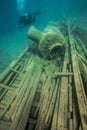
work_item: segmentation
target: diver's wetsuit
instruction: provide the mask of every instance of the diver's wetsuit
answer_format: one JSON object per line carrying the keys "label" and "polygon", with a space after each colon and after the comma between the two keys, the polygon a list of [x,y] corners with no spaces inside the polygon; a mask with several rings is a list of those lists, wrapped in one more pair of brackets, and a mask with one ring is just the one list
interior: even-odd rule
{"label": "diver's wetsuit", "polygon": [[30,24],[35,22],[36,21],[36,17],[35,16],[39,14],[41,14],[41,12],[38,12],[34,13],[30,14],[32,13],[28,14],[26,14],[22,16],[20,16],[19,23],[19,27],[22,28],[23,28]]}

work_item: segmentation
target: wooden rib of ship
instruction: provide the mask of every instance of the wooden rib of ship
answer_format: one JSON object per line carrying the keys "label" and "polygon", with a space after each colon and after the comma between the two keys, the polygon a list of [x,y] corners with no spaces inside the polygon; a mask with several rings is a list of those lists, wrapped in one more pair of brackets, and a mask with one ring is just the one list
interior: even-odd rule
{"label": "wooden rib of ship", "polygon": [[68,26],[65,22],[61,22],[60,29],[66,39],[66,45],[64,53],[62,57],[52,60],[47,60],[40,56],[38,52],[34,50],[30,47],[24,50],[24,52],[1,74],[0,79],[0,130],[87,130],[87,33],[80,28],[76,25],[72,24],[68,24]]}

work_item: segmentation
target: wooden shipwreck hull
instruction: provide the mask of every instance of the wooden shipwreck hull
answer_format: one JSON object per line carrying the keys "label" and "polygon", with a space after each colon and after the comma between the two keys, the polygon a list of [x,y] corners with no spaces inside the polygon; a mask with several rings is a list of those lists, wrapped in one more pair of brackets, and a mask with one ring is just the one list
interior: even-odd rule
{"label": "wooden shipwreck hull", "polygon": [[87,130],[87,47],[87,36],[85,32],[75,25],[71,24],[65,24],[65,21],[61,23],[60,28],[66,40],[65,50],[62,56],[58,58],[50,60],[44,59],[38,52],[33,49],[29,48],[25,49],[23,53],[14,61],[12,63],[3,73],[0,78],[0,130]]}

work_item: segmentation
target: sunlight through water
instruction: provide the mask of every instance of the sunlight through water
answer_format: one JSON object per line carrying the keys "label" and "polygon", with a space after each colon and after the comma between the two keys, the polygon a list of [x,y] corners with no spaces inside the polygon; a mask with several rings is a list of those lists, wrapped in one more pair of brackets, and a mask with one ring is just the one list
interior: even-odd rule
{"label": "sunlight through water", "polygon": [[24,14],[25,12],[25,2],[26,4],[25,0],[17,0],[17,9],[19,12],[19,14]]}

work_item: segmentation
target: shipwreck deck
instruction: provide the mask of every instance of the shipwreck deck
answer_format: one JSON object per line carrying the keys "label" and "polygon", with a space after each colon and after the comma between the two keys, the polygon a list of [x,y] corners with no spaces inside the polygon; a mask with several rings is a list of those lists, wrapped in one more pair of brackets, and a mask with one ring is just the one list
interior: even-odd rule
{"label": "shipwreck deck", "polygon": [[33,54],[30,50],[30,48],[25,49],[23,53],[14,61],[12,63],[3,73],[0,78],[0,130],[87,130],[87,75],[87,69],[86,64],[87,66],[87,60],[85,60],[87,55],[87,50],[84,44],[83,45],[84,42],[79,36],[75,37],[72,32],[72,35],[69,26],[68,28],[67,39],[65,51],[64,55],[61,59],[51,60],[47,60],[43,58],[36,54]]}

